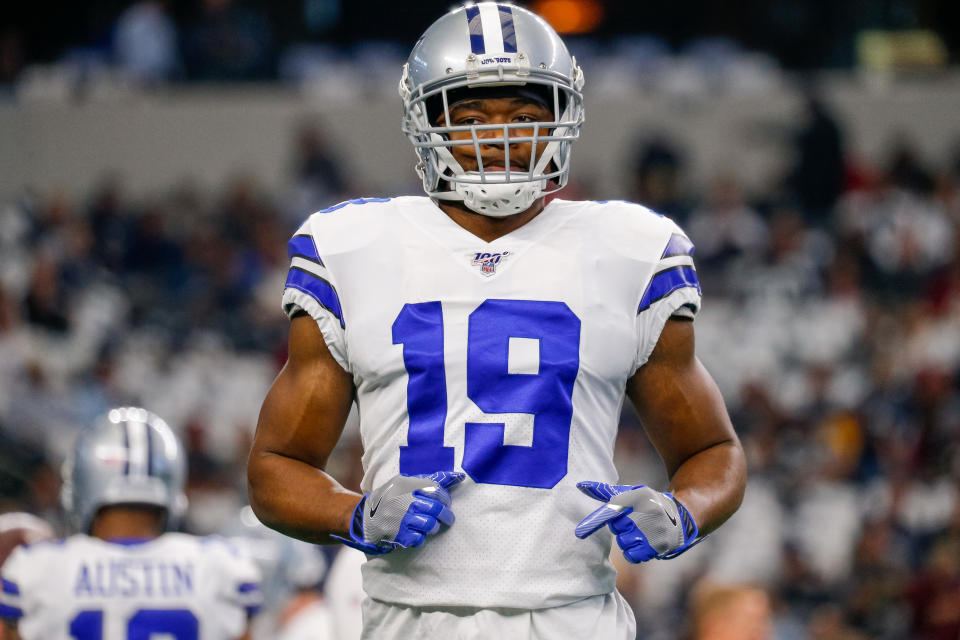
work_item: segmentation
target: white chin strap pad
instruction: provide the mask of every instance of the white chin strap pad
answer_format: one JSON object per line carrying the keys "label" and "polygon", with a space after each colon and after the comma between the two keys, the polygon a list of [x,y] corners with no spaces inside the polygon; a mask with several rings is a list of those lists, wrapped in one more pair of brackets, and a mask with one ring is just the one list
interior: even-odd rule
{"label": "white chin strap pad", "polygon": [[532,182],[474,184],[455,182],[455,191],[461,196],[466,207],[480,214],[492,217],[503,217],[526,211],[543,192],[546,180]]}

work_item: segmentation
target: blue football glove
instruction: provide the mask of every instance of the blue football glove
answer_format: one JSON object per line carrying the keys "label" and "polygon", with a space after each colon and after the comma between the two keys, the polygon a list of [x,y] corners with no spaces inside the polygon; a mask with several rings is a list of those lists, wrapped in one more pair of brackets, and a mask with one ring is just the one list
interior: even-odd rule
{"label": "blue football glove", "polygon": [[441,524],[450,525],[455,521],[448,489],[466,478],[463,472],[445,472],[441,471],[428,476],[410,476],[398,475],[363,497],[354,509],[349,539],[335,535],[331,536],[350,546],[368,554],[381,555],[398,548],[417,547],[423,543],[427,535],[437,533]]}
{"label": "blue football glove", "polygon": [[587,481],[576,484],[581,491],[591,497],[606,503],[581,521],[575,531],[575,535],[582,540],[607,524],[616,537],[618,544],[629,563],[639,563],[654,559],[669,559],[677,556],[699,542],[697,525],[685,507],[669,493],[662,493],[644,485],[613,485],[606,483]]}

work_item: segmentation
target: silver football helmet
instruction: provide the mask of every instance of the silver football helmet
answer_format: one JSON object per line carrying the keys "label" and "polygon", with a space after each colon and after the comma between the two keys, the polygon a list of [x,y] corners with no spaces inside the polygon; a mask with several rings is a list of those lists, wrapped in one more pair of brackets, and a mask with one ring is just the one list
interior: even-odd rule
{"label": "silver football helmet", "polygon": [[[412,142],[418,157],[417,171],[429,196],[444,200],[462,200],[469,209],[488,216],[501,217],[527,210],[539,196],[562,189],[568,181],[571,144],[577,139],[585,117],[582,97],[583,73],[559,36],[542,18],[523,8],[504,3],[482,2],[453,10],[433,23],[416,43],[403,70],[399,88],[403,103],[403,131]],[[471,90],[480,96],[513,91],[525,95],[538,95],[555,116],[552,122],[466,125],[451,126],[449,108]],[[484,170],[480,144],[505,146],[505,170]],[[465,171],[450,152],[450,146],[472,145],[478,161],[477,171]],[[531,143],[531,157],[524,159],[527,170],[510,170],[510,143]],[[452,132],[470,132],[466,140],[450,140]],[[520,136],[513,132],[532,129],[532,135]],[[546,143],[543,153],[537,158],[538,143]],[[486,137],[491,130],[499,133],[501,137]]]}
{"label": "silver football helmet", "polygon": [[103,507],[124,504],[151,505],[167,509],[167,528],[175,527],[186,510],[187,500],[184,494],[186,467],[185,455],[178,439],[168,425],[156,415],[141,408],[122,407],[112,409],[80,432],[73,449],[64,464],[61,500],[74,528],[89,533],[95,514]]}

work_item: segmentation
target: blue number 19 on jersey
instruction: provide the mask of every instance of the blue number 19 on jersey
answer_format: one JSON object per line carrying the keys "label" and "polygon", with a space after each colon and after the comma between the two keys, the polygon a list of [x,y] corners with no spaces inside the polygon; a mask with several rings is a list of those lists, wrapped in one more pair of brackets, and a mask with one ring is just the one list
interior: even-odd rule
{"label": "blue number 19 on jersey", "polygon": [[[467,367],[467,396],[486,414],[526,413],[534,415],[533,446],[504,445],[504,423],[466,423],[462,467],[476,482],[550,489],[566,475],[573,390],[579,367],[580,320],[563,302],[488,299],[470,314],[468,321]],[[406,304],[393,324],[393,344],[403,344],[403,357],[408,376],[408,406],[409,424],[407,446],[401,447],[399,471],[407,476],[454,470],[454,448],[443,445],[447,406],[442,303],[436,302]],[[511,337],[533,339],[539,342],[539,365],[537,373],[510,373],[509,368],[509,345]]]}

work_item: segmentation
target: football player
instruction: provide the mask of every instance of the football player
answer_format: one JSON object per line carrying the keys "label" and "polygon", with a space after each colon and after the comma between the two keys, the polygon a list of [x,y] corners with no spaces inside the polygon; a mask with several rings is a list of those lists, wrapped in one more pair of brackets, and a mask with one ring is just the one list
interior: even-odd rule
{"label": "football player", "polygon": [[53,529],[47,522],[32,514],[24,512],[7,512],[0,515],[0,569],[13,550],[19,545],[34,543],[54,537]]}
{"label": "football player", "polygon": [[261,602],[257,569],[222,539],[162,532],[175,526],[185,509],[185,455],[175,434],[159,417],[141,408],[127,407],[113,409],[80,434],[64,467],[63,503],[77,533],[63,540],[42,542],[16,548],[3,567],[0,609],[11,637],[26,640],[144,640],[160,636],[176,640],[233,640],[246,637],[248,621]]}
{"label": "football player", "polygon": [[[339,540],[364,552],[364,635],[379,638],[634,638],[635,617],[617,591],[609,552],[614,538],[629,562],[671,558],[689,548],[733,513],[741,501],[746,476],[743,452],[716,385],[694,354],[694,323],[701,297],[691,243],[677,224],[635,203],[550,200],[568,181],[571,149],[584,121],[583,74],[554,30],[538,16],[515,5],[486,2],[460,7],[437,20],[416,43],[402,72],[403,130],[414,145],[426,197],[355,199],[316,213],[305,222],[288,245],[291,262],[282,304],[291,318],[288,360],[264,401],[248,467],[251,503],[263,522],[288,534],[316,542]],[[640,484],[619,484],[612,456],[624,397],[634,405],[671,478],[665,492]],[[363,446],[363,495],[349,492],[323,470],[353,401],[358,402]]]}
{"label": "football player", "polygon": [[256,640],[286,640],[297,637],[296,630],[308,628],[311,640],[341,639],[333,633],[332,613],[321,597],[318,587],[326,574],[327,562],[321,548],[283,535],[261,524],[249,506],[245,506],[221,531],[226,538],[254,561],[260,571],[261,587],[264,597],[260,611],[251,628],[251,639]]}
{"label": "football player", "polygon": [[[49,524],[35,515],[24,512],[9,512],[0,515],[0,569],[2,569],[5,561],[12,551],[20,545],[34,543],[53,538],[55,533]],[[4,630],[6,625],[0,624],[0,640],[5,639],[9,640],[10,636],[5,634]],[[0,617],[4,616],[3,610],[4,604],[0,600]]]}

